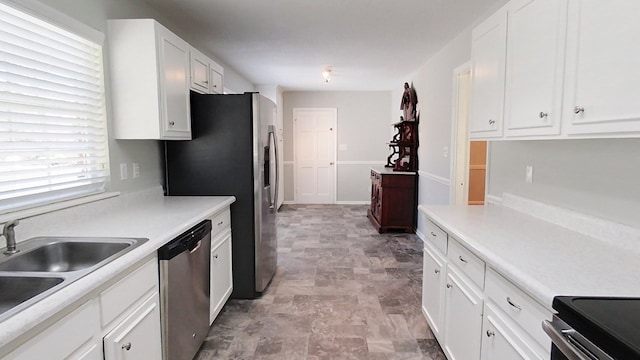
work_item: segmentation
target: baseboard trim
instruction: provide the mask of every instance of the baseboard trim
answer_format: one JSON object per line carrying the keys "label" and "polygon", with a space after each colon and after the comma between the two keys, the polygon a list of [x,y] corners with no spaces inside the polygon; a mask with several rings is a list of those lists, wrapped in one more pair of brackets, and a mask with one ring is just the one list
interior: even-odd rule
{"label": "baseboard trim", "polygon": [[337,201],[336,204],[339,205],[367,205],[371,203],[370,201]]}

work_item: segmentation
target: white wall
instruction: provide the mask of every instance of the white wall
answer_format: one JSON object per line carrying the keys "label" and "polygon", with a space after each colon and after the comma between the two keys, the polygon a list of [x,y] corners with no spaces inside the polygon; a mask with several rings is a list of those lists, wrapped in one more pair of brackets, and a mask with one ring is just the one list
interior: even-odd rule
{"label": "white wall", "polygon": [[[162,146],[161,141],[147,140],[136,141],[132,140],[113,140],[112,114],[111,106],[108,52],[107,41],[105,41],[104,49],[105,65],[105,78],[107,94],[107,111],[109,131],[109,139],[111,178],[110,190],[126,192],[161,184],[163,179]],[[145,2],[138,0],[94,0],[88,1],[66,0],[41,0],[40,2],[70,16],[85,24],[106,34],[106,20],[118,18],[154,18],[197,48],[197,44],[190,41],[191,36],[183,31],[164,14],[157,11]],[[224,85],[236,92],[253,91],[254,85],[225,64],[220,62],[224,69]],[[119,163],[127,163],[131,174],[131,165],[134,161],[139,163],[141,174],[140,178],[120,181],[119,168]],[[208,54],[213,59],[217,59],[213,54]]]}
{"label": "white wall", "polygon": [[[594,139],[588,140],[512,141],[491,143],[491,159],[489,169],[489,194],[499,197],[506,192],[633,226],[640,228],[640,139]],[[529,184],[525,183],[525,169],[527,165],[533,166],[533,183]]]}
{"label": "white wall", "polygon": [[[418,158],[419,162],[419,181],[418,204],[449,204],[450,195],[451,163],[452,147],[451,142],[453,111],[453,105],[452,101],[454,92],[453,73],[454,69],[468,61],[470,57],[470,48],[471,34],[470,28],[463,31],[423,65],[420,69],[402,81],[413,82],[418,99],[417,109],[420,113],[419,140]],[[394,92],[392,105],[399,116],[400,112],[399,108],[403,82],[399,82],[398,88]],[[424,228],[424,218],[418,217],[418,231],[422,232]]]}
{"label": "white wall", "polygon": [[347,150],[337,150],[337,202],[342,203],[366,203],[370,201],[370,166],[383,166],[389,153],[387,144],[391,139],[392,130],[390,125],[392,112],[389,105],[391,101],[391,92],[379,91],[375,92],[283,92],[285,183],[285,201],[294,201],[293,164],[294,157],[293,140],[293,108],[337,108],[337,146],[346,144]]}

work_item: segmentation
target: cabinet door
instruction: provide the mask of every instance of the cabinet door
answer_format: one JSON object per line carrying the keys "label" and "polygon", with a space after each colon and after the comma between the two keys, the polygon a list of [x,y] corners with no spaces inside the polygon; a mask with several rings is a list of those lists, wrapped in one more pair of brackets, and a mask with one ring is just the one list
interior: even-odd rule
{"label": "cabinet door", "polygon": [[638,45],[640,1],[626,0],[592,1],[582,0],[570,1],[568,24],[566,77],[564,113],[568,128],[568,134],[608,133],[618,133],[611,136],[625,136],[631,132],[640,133],[640,89],[637,85],[640,81],[640,72],[637,67],[640,62],[640,49]]}
{"label": "cabinet door", "polygon": [[506,10],[501,9],[473,30],[472,35],[472,79],[470,121],[469,127],[470,131],[470,139],[498,137],[502,136],[502,124],[503,118],[505,67],[506,50],[507,16]]}
{"label": "cabinet door", "polygon": [[510,3],[508,14],[506,86],[505,95],[505,136],[555,135],[560,134],[561,107],[567,8],[567,0],[515,0]]}
{"label": "cabinet door", "polygon": [[425,245],[423,259],[423,273],[422,296],[422,309],[432,331],[438,340],[442,341],[442,324],[444,316],[444,291],[446,279],[445,266],[445,262],[444,257],[434,250]]}
{"label": "cabinet door", "polygon": [[216,246],[212,248],[211,255],[210,294],[210,323],[212,323],[221,310],[231,293],[233,287],[232,268],[232,258],[231,233],[229,232],[224,235],[224,239]]}
{"label": "cabinet door", "polygon": [[157,27],[157,34],[159,45],[159,59],[161,76],[160,77],[162,116],[161,120],[162,124],[163,138],[191,139],[190,103],[189,84],[189,47],[187,43],[163,27]]}
{"label": "cabinet door", "polygon": [[209,92],[213,94],[222,94],[223,92],[223,75],[212,68],[210,70],[209,83],[210,85]]}
{"label": "cabinet door", "polygon": [[480,353],[482,322],[482,295],[460,275],[454,270],[453,266],[447,266],[447,277],[445,294],[446,308],[445,313],[444,338],[445,342],[444,351],[449,360],[476,360],[480,358]]}
{"label": "cabinet door", "polygon": [[[514,330],[513,326],[509,327],[496,310],[491,306],[485,306],[485,310],[483,324],[482,349],[481,360],[545,360],[542,356],[536,354],[517,333],[518,330]],[[550,358],[547,355],[546,359]]]}
{"label": "cabinet door", "polygon": [[103,338],[105,354],[105,360],[127,360],[150,359],[162,359],[161,343],[159,303],[158,302],[158,292],[154,294],[121,323]]}
{"label": "cabinet door", "polygon": [[191,72],[190,81],[191,89],[197,92],[205,94],[209,92],[209,59],[202,54],[195,50],[191,48],[190,55],[190,74]]}

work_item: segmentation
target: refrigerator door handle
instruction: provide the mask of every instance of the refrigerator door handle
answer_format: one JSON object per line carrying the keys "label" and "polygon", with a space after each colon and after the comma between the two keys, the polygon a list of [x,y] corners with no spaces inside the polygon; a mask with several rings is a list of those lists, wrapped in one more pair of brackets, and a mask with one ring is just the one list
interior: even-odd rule
{"label": "refrigerator door handle", "polygon": [[[275,174],[274,193],[274,197],[270,203],[270,208],[277,211],[278,194],[279,186],[279,173],[278,144],[274,126],[270,124],[269,129],[269,139],[273,139],[273,143],[275,163]],[[271,192],[268,193],[271,194]]]}

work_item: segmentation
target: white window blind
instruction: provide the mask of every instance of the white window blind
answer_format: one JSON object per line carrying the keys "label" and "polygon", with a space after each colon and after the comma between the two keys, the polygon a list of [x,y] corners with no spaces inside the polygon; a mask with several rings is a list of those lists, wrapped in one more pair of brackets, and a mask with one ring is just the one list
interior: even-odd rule
{"label": "white window blind", "polygon": [[102,55],[102,46],[4,4],[0,3],[0,214],[16,210],[102,192],[109,180],[109,169]]}

